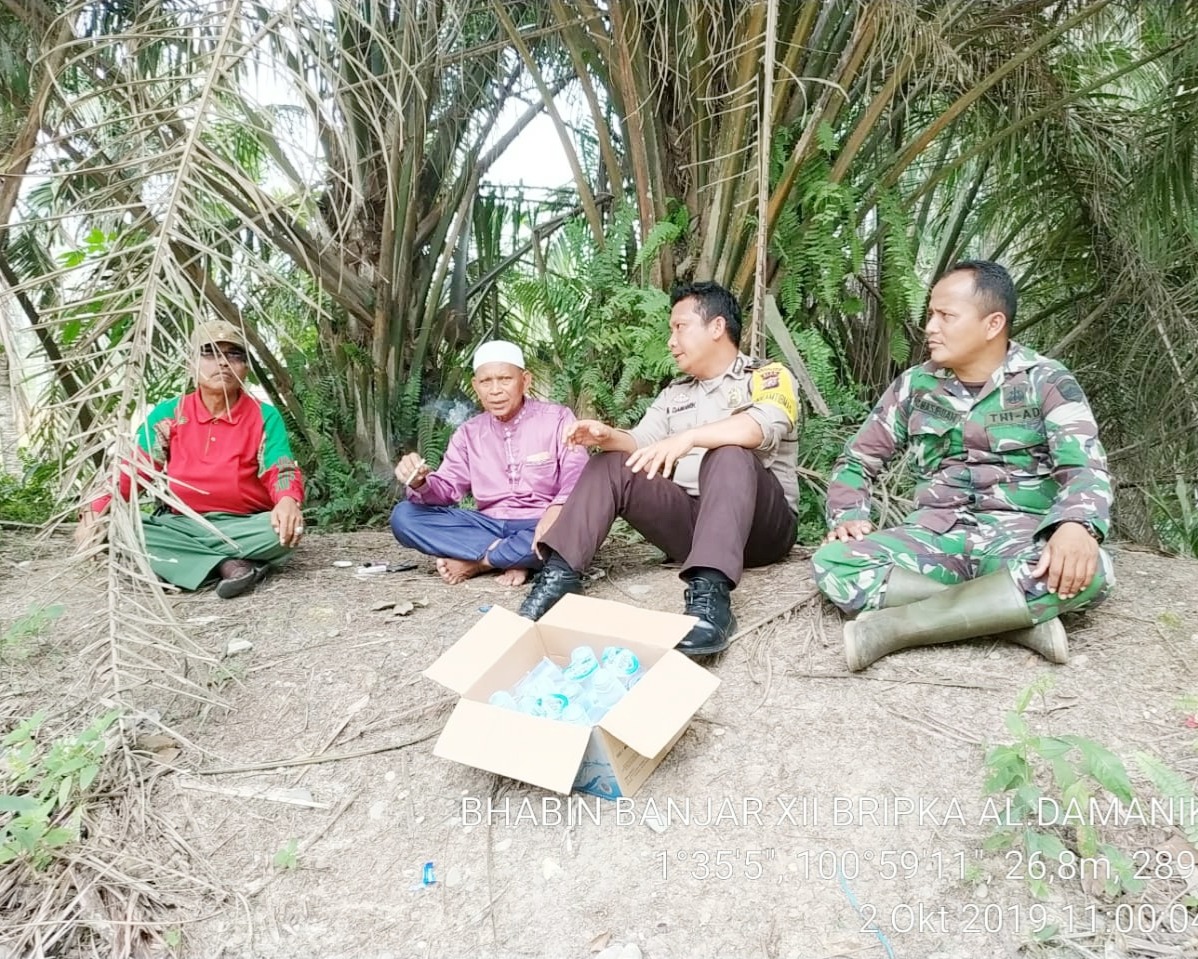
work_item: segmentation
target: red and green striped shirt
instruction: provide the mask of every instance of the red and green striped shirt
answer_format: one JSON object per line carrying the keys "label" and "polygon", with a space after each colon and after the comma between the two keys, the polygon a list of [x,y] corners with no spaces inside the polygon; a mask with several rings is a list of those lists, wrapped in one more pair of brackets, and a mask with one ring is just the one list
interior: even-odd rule
{"label": "red and green striped shirt", "polygon": [[[155,405],[139,431],[137,444],[158,469],[165,469],[172,494],[198,513],[227,513],[245,515],[270,511],[284,496],[303,503],[303,478],[292,455],[281,414],[273,407],[245,393],[224,415],[214,416],[206,407],[197,391]],[[128,498],[130,490],[130,471],[124,471],[120,481],[120,496]],[[92,504],[97,511],[106,507],[111,497],[105,495]]]}

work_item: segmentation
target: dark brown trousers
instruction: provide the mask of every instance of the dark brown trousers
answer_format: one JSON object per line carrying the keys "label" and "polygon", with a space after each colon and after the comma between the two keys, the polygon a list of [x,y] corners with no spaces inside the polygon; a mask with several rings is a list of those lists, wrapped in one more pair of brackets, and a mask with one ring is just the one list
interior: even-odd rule
{"label": "dark brown trousers", "polygon": [[542,541],[576,570],[584,570],[598,551],[616,517],[620,516],[672,559],[683,561],[682,577],[699,566],[721,571],[735,586],[745,569],[777,562],[789,553],[796,536],[796,518],[789,508],[780,484],[749,449],[730,446],[709,450],[702,459],[699,481],[702,496],[691,496],[671,480],[659,475],[650,480],[624,466],[628,454],[608,451],[591,458],[553,526]]}

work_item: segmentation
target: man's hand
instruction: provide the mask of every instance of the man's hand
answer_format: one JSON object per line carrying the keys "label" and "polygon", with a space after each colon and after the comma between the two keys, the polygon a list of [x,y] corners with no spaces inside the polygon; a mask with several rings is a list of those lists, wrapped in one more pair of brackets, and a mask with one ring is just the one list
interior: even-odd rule
{"label": "man's hand", "polygon": [[563,430],[563,441],[570,446],[603,446],[612,438],[614,431],[612,427],[600,421],[587,419],[575,421]]}
{"label": "man's hand", "polygon": [[690,432],[686,431],[645,446],[638,448],[631,453],[626,461],[626,466],[633,472],[644,471],[647,479],[651,479],[660,472],[663,478],[671,475],[678,460],[691,451],[695,446]]}
{"label": "man's hand", "polygon": [[532,550],[540,559],[545,559],[540,550],[540,541],[556,521],[562,509],[562,504],[549,506],[538,522],[534,530],[534,537],[532,543]]}
{"label": "man's hand", "polygon": [[838,540],[842,542],[848,542],[852,540],[860,541],[875,528],[869,520],[849,520],[837,526],[826,535],[825,542],[832,542]]}
{"label": "man's hand", "polygon": [[412,452],[402,457],[395,468],[395,476],[402,485],[415,489],[423,485],[427,476],[432,470],[419,454]]}
{"label": "man's hand", "polygon": [[271,511],[271,524],[279,537],[280,545],[287,547],[297,547],[304,532],[304,522],[302,512],[299,505],[295,499],[284,496]]}
{"label": "man's hand", "polygon": [[1031,574],[1036,578],[1042,578],[1047,574],[1047,589],[1063,600],[1073,598],[1089,586],[1097,572],[1099,557],[1099,545],[1082,524],[1074,522],[1060,523],[1045,545],[1039,561]]}
{"label": "man's hand", "polygon": [[78,552],[87,552],[94,546],[103,541],[106,535],[106,530],[99,514],[89,508],[83,511],[74,532],[73,537]]}

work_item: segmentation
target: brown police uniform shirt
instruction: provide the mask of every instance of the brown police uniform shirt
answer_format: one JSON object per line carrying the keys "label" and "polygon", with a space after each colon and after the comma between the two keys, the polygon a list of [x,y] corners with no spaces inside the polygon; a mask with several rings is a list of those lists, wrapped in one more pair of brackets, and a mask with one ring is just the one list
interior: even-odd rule
{"label": "brown police uniform shirt", "polygon": [[[780,363],[758,363],[739,353],[735,360],[723,374],[706,381],[685,375],[673,381],[662,391],[637,425],[629,431],[639,448],[695,427],[718,421],[739,413],[747,413],[761,428],[764,438],[754,452],[764,467],[778,479],[792,512],[797,511],[798,488],[796,471],[799,406],[796,381],[788,369]],[[692,495],[698,495],[699,466],[706,449],[696,447],[677,462],[672,480]]]}

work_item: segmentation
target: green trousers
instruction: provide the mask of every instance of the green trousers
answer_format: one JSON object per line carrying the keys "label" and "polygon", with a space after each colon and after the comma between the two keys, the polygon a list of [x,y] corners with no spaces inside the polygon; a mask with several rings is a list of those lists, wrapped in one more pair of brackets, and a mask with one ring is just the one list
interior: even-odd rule
{"label": "green trousers", "polygon": [[1096,605],[1106,598],[1115,582],[1109,554],[1099,550],[1099,567],[1089,587],[1067,601],[1048,591],[1046,579],[1031,576],[1044,546],[1033,537],[1040,517],[1022,514],[978,514],[972,522],[958,524],[945,533],[935,533],[912,524],[874,531],[859,541],[825,543],[811,558],[817,587],[844,612],[877,609],[884,603],[885,587],[891,567],[898,566],[948,586],[1008,568],[1025,594],[1034,623],[1044,622],[1064,613]]}
{"label": "green trousers", "polygon": [[191,518],[177,514],[152,515],[143,520],[144,541],[151,567],[159,577],[186,590],[194,590],[210,578],[219,565],[227,559],[244,559],[279,566],[293,550],[280,544],[278,535],[272,527],[270,513],[246,515],[214,513],[205,515],[205,519],[230,540],[232,544]]}

